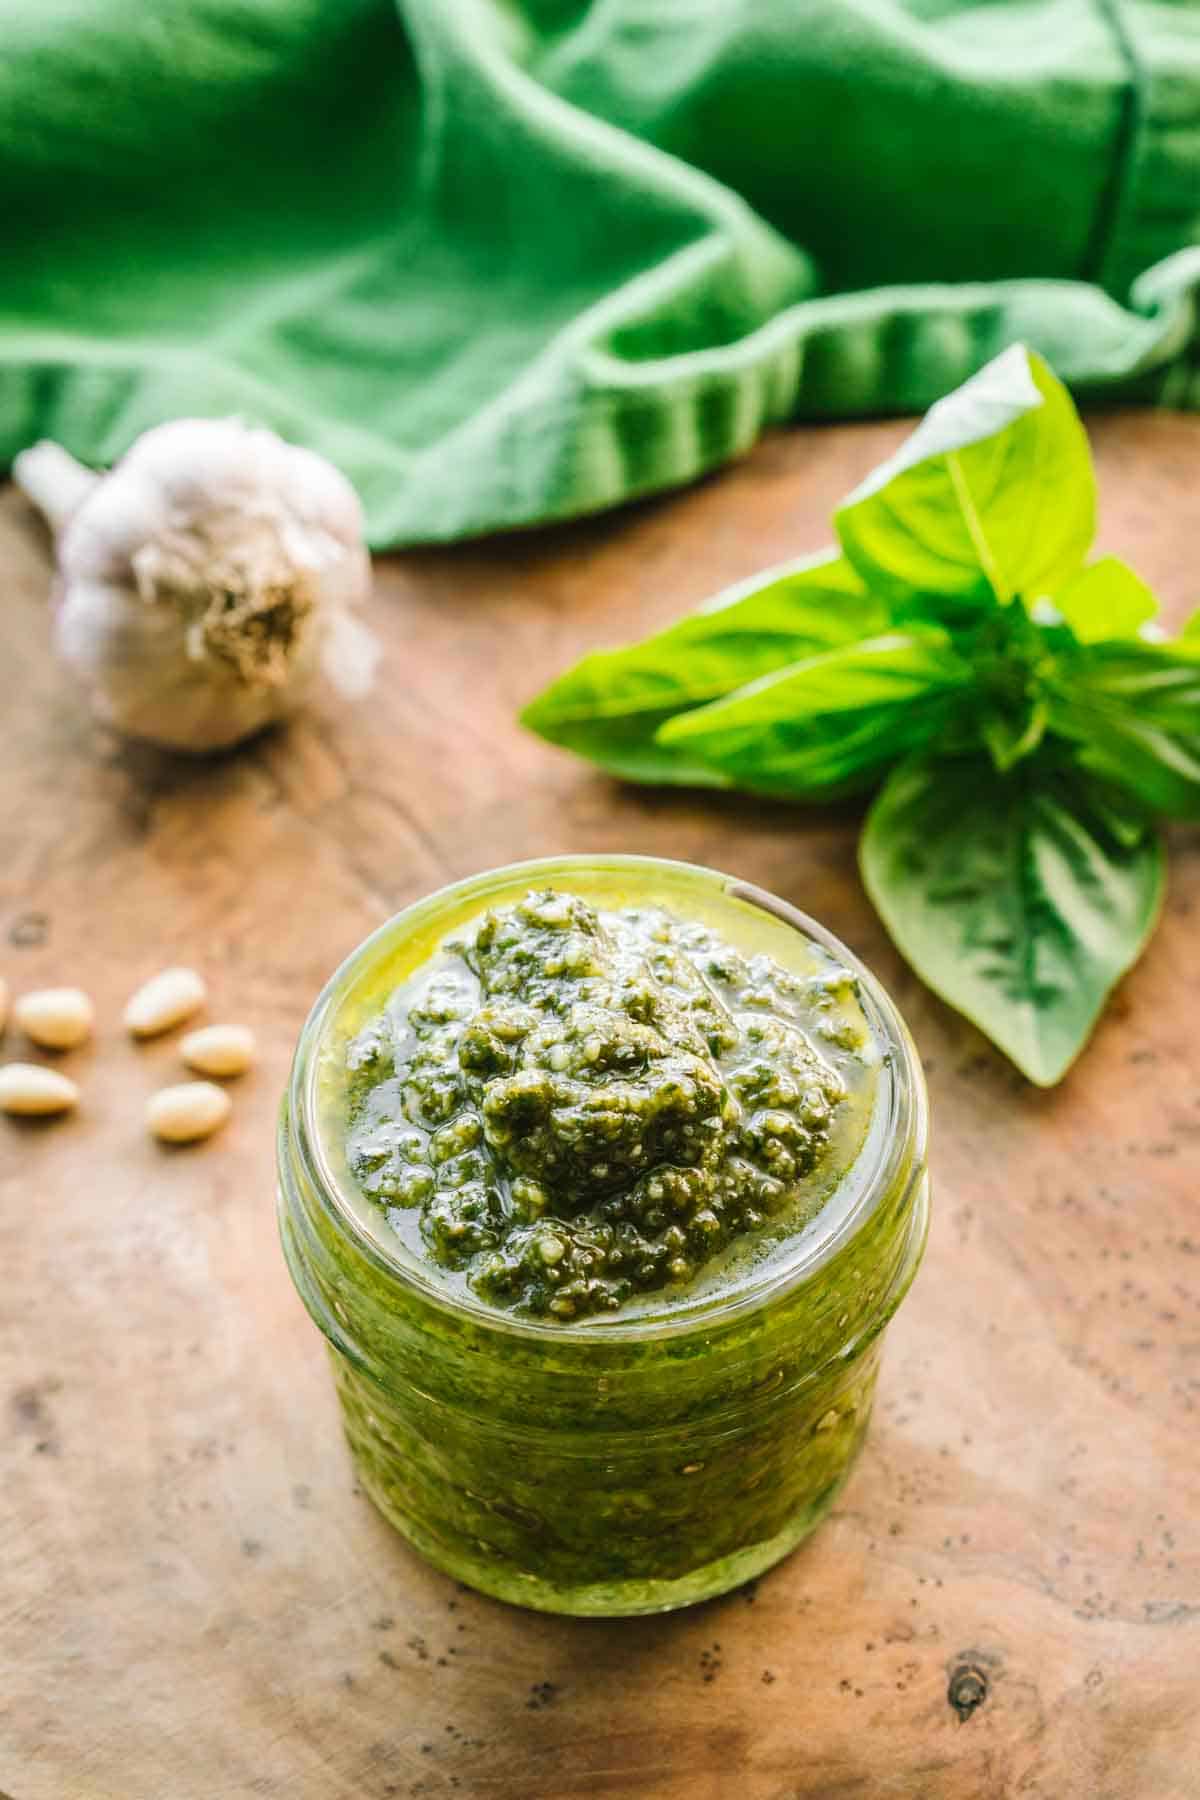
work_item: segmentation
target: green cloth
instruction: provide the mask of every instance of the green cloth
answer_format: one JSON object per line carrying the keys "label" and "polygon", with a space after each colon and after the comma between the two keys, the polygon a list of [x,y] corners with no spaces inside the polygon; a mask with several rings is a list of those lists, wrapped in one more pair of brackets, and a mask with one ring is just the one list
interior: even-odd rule
{"label": "green cloth", "polygon": [[1200,7],[1188,0],[333,0],[0,0],[0,153],[5,271],[0,288],[0,459],[49,434],[89,460],[111,460],[146,426],[176,414],[239,412],[326,453],[363,493],[375,544],[446,538],[585,512],[690,479],[743,450],[772,422],[920,409],[1013,339],[1025,339],[1083,392],[1200,406]]}

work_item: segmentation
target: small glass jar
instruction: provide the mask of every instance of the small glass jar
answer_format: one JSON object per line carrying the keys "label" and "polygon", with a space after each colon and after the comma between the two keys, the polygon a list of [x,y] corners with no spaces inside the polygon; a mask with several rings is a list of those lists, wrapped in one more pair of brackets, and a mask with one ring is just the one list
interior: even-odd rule
{"label": "small glass jar", "polygon": [[[708,1598],[755,1577],[804,1539],[831,1504],[852,1466],[867,1429],[884,1328],[909,1287],[924,1247],[928,1216],[926,1093],[919,1063],[900,1016],[873,976],[826,930],[778,899],[712,870],[640,857],[592,857],[519,864],[451,886],[399,914],[350,955],[318,1000],[301,1036],[280,1123],[280,1230],[289,1267],[305,1305],[328,1341],[348,1439],[363,1487],[394,1526],[439,1569],[484,1592],[526,1606],[580,1616],[662,1611]],[[859,1156],[814,1220],[737,1287],[647,1315],[565,1324],[517,1317],[447,1288],[438,1271],[405,1254],[346,1172],[336,1125],[321,1108],[322,1072],[340,1064],[348,1038],[457,926],[540,885],[569,889],[600,905],[655,900],[683,919],[703,919],[737,944],[751,922],[818,944],[851,972],[880,1063],[872,1114]]]}

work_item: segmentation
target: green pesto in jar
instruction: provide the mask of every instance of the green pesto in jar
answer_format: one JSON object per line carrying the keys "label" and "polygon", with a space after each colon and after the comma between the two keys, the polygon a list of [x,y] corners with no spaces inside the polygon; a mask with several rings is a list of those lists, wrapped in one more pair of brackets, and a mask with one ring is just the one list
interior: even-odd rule
{"label": "green pesto in jar", "polygon": [[329,1345],[347,1438],[364,1491],[413,1546],[449,1575],[510,1602],[571,1614],[647,1613],[700,1601],[763,1572],[810,1533],[840,1492],[866,1434],[885,1327],[910,1285],[924,1242],[928,1210],[925,1097],[919,1064],[899,1016],[873,977],[822,927],[771,896],[712,870],[639,857],[596,856],[492,870],[419,901],[355,949],[316,1003],[299,1045],[279,1130],[280,1220],[284,1250],[299,1292]]}
{"label": "green pesto in jar", "polygon": [[853,975],[816,944],[798,944],[786,967],[768,953],[740,950],[709,923],[681,918],[660,904],[599,907],[577,893],[544,886],[468,922],[400,983],[348,1043],[329,1103],[342,1127],[348,1172],[407,1249],[487,1303],[520,1316],[562,1322],[667,1308],[731,1281],[810,1223],[862,1146],[878,1067]]}

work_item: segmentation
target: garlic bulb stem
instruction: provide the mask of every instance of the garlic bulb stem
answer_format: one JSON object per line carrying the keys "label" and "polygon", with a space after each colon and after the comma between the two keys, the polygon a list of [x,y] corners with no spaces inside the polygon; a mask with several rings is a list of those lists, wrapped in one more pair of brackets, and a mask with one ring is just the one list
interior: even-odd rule
{"label": "garlic bulb stem", "polygon": [[13,463],[13,479],[26,497],[43,515],[56,536],[100,481],[100,476],[80,463],[60,445],[43,439],[29,449],[18,454]]}

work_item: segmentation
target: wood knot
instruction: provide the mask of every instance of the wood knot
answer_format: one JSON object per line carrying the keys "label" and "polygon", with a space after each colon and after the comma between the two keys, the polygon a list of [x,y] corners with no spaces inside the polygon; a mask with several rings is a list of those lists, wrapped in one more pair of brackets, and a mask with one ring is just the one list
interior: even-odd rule
{"label": "wood knot", "polygon": [[989,1682],[987,1674],[976,1663],[962,1662],[955,1667],[950,1675],[947,1692],[947,1700],[961,1722],[965,1722],[985,1701],[989,1692]]}

